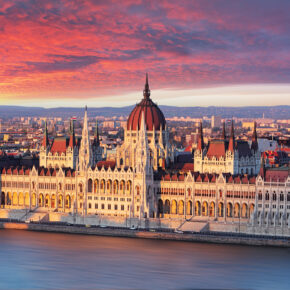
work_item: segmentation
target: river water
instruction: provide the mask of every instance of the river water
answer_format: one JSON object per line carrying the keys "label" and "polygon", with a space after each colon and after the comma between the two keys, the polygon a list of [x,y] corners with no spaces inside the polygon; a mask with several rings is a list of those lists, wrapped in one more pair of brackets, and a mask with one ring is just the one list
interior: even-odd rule
{"label": "river water", "polygon": [[90,236],[51,233],[31,232],[12,230],[0,230],[0,289],[7,289],[201,289],[290,289],[290,250],[279,248],[238,246],[234,245],[221,245],[137,239]]}

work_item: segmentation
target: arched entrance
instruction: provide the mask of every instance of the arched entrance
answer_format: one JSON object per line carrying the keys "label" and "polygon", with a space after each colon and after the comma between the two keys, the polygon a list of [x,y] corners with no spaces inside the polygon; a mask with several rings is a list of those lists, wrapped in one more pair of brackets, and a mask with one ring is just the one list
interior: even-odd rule
{"label": "arched entrance", "polygon": [[242,206],[242,218],[247,218],[248,216],[248,208],[247,204],[244,203]]}
{"label": "arched entrance", "polygon": [[40,194],[38,200],[38,205],[39,207],[43,207],[44,205],[44,199],[43,194]]}
{"label": "arched entrance", "polygon": [[211,201],[209,209],[209,213],[210,217],[214,217],[215,215],[215,204],[216,203],[212,202]]}
{"label": "arched entrance", "polygon": [[208,216],[208,206],[207,202],[203,202],[202,209],[202,216]]}
{"label": "arched entrance", "polygon": [[178,206],[178,213],[179,215],[183,215],[184,213],[184,202],[181,200],[180,199]]}
{"label": "arched entrance", "polygon": [[4,208],[5,206],[5,193],[3,192],[1,192],[1,208]]}
{"label": "arched entrance", "polygon": [[162,217],[163,215],[163,202],[160,198],[158,201],[158,217]]}
{"label": "arched entrance", "polygon": [[234,216],[235,218],[239,218],[240,216],[240,205],[237,203],[236,202],[234,209]]}
{"label": "arched entrance", "polygon": [[28,192],[26,192],[25,195],[25,199],[24,203],[25,201],[25,206],[29,207],[30,205],[30,197]]}
{"label": "arched entrance", "polygon": [[51,197],[51,208],[55,208],[56,206],[56,197],[54,193]]}
{"label": "arched entrance", "polygon": [[45,207],[49,208],[50,206],[50,197],[47,193],[45,199]]}
{"label": "arched entrance", "polygon": [[171,206],[171,214],[177,214],[177,204],[176,200],[173,200]]}
{"label": "arched entrance", "polygon": [[192,201],[188,201],[187,203],[186,212],[187,215],[192,215]]}
{"label": "arched entrance", "polygon": [[170,201],[168,200],[166,200],[164,206],[164,214],[170,214]]}
{"label": "arched entrance", "polygon": [[200,216],[201,214],[201,205],[199,201],[196,201],[195,204],[195,216]]}
{"label": "arched entrance", "polygon": [[231,203],[227,203],[227,217],[232,217],[233,216],[232,213],[232,208],[233,208]]}
{"label": "arched entrance", "polygon": [[223,217],[224,215],[224,206],[222,202],[220,202],[219,205],[218,209],[218,213],[219,217]]}
{"label": "arched entrance", "polygon": [[66,195],[66,199],[65,206],[68,210],[69,209],[71,208],[71,199],[70,195]]}

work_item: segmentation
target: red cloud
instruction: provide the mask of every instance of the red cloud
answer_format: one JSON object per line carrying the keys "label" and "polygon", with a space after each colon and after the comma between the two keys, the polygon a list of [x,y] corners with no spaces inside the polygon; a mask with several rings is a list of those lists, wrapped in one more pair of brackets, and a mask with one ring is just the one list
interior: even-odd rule
{"label": "red cloud", "polygon": [[155,88],[191,88],[199,86],[210,86],[218,84],[286,82],[290,81],[289,54],[290,39],[289,34],[289,4],[281,0],[279,5],[267,0],[239,1],[192,1],[90,1],[86,0],[70,1],[58,0],[38,1],[25,0],[8,2],[0,0],[0,57],[1,61],[0,72],[0,94],[11,96],[35,96],[39,94],[53,97],[57,93],[66,96],[71,92],[95,91],[97,95],[110,94],[137,89],[146,70],[152,75]]}

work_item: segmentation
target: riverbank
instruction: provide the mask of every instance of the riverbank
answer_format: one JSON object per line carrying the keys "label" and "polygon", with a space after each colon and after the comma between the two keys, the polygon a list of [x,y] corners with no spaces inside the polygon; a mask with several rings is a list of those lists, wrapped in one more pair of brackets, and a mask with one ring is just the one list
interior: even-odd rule
{"label": "riverbank", "polygon": [[52,232],[72,234],[92,235],[101,236],[135,238],[144,239],[167,240],[192,242],[205,243],[228,244],[255,246],[289,247],[290,247],[290,239],[288,238],[253,235],[237,234],[226,234],[221,232],[209,233],[197,233],[179,232],[151,230],[142,230],[111,227],[101,227],[77,225],[54,224],[45,223],[47,224],[37,223],[30,223],[0,222],[0,229],[11,229],[46,232]]}

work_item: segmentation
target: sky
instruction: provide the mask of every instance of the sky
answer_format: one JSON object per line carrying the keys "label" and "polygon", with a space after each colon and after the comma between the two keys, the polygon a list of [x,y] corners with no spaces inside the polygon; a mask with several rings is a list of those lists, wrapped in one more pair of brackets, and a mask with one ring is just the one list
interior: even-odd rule
{"label": "sky", "polygon": [[133,105],[141,100],[145,79],[145,73],[148,72],[152,99],[159,104],[182,106],[237,106],[260,105],[290,105],[290,0],[187,0],[172,1],[158,0],[153,1],[127,0],[69,0],[0,0],[0,105],[17,105],[51,107],[66,106],[82,106],[87,105],[92,107]]}

